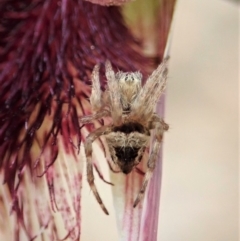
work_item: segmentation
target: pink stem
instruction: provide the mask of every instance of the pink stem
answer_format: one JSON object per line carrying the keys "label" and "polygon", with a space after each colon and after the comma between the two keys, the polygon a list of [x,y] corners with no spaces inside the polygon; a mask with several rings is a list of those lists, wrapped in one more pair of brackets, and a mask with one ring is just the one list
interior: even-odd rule
{"label": "pink stem", "polygon": [[[150,240],[153,241],[157,241],[158,221],[159,216],[160,198],[161,187],[162,167],[162,147],[159,153],[157,164],[152,177],[149,183],[149,187],[147,191],[147,193],[145,197],[145,201],[148,205],[144,205],[143,204],[144,208],[142,216],[141,229],[140,227],[141,232],[139,241],[146,241]],[[161,100],[157,106],[157,111],[158,115],[162,117],[164,116],[165,97],[164,95],[161,99]]]}

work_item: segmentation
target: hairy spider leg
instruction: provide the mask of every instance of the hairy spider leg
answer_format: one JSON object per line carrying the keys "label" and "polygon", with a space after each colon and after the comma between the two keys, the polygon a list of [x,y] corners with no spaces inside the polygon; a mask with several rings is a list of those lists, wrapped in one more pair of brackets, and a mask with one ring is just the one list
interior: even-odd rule
{"label": "hairy spider leg", "polygon": [[101,119],[99,118],[110,116],[110,111],[109,111],[105,109],[92,115],[84,116],[79,118],[79,120],[82,124],[86,124],[95,121],[93,120]]}
{"label": "hairy spider leg", "polygon": [[94,131],[88,135],[84,144],[86,156],[87,164],[87,180],[94,195],[105,214],[109,214],[104,204],[103,203],[101,198],[97,190],[96,186],[94,182],[93,166],[92,157],[92,144],[94,141],[96,139],[103,135],[110,133],[112,131],[112,127],[110,126],[102,126]]}
{"label": "hairy spider leg", "polygon": [[150,75],[142,89],[140,91],[131,108],[132,109],[130,115],[133,119],[137,117],[137,121],[141,122],[143,120],[148,120],[149,116],[153,114],[156,104],[163,92],[166,86],[167,74],[168,70],[167,67],[168,59],[164,59],[163,61],[155,71]]}
{"label": "hairy spider leg", "polygon": [[92,72],[91,78],[92,82],[92,89],[90,98],[90,102],[92,107],[93,112],[95,112],[100,111],[103,107],[102,98],[102,94],[100,82],[99,77],[99,69],[100,67],[98,63],[94,68]]}
{"label": "hairy spider leg", "polygon": [[100,68],[99,64],[95,66],[92,72],[91,81],[92,79],[92,89],[90,98],[90,102],[92,109],[93,113],[94,112],[96,113],[88,116],[84,116],[80,118],[80,122],[83,124],[86,124],[92,122],[97,119],[101,119],[99,118],[110,116],[110,111],[106,109],[102,109],[105,107],[105,104],[102,98],[104,94],[101,90],[99,76],[99,68]]}
{"label": "hairy spider leg", "polygon": [[110,61],[107,60],[105,65],[106,71],[107,84],[108,84],[110,100],[111,110],[111,114],[113,122],[113,125],[118,126],[122,124],[122,108],[120,96],[119,86],[118,82],[115,77],[115,74],[112,68]]}
{"label": "hairy spider leg", "polygon": [[133,205],[133,207],[136,207],[143,197],[147,187],[148,183],[151,178],[156,165],[157,157],[160,150],[161,145],[164,131],[168,130],[168,126],[162,119],[158,117],[159,119],[158,121],[156,116],[155,114],[152,120],[149,125],[150,128],[148,129],[155,129],[156,132],[154,138],[154,142],[151,154],[150,155],[147,165],[147,169],[145,174],[142,186]]}
{"label": "hairy spider leg", "polygon": [[167,131],[169,129],[169,125],[167,123],[166,124],[164,120],[157,115],[157,113],[154,113],[151,118],[151,119],[148,124],[148,128],[151,130],[156,128],[156,124],[159,123],[161,123],[164,130],[165,131]]}

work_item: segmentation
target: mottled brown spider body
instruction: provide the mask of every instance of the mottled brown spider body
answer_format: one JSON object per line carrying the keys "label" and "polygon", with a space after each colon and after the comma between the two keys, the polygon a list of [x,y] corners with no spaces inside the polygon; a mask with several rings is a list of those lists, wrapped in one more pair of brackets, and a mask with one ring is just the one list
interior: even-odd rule
{"label": "mottled brown spider body", "polygon": [[150,138],[150,131],[140,124],[136,122],[127,122],[120,126],[114,127],[111,133],[105,135],[106,141],[108,145],[112,160],[121,170],[125,174],[130,173],[135,166],[139,164],[142,159],[143,154],[149,142]]}
{"label": "mottled brown spider body", "polygon": [[103,92],[101,91],[99,77],[99,65],[96,65],[92,74],[92,92],[90,97],[90,101],[94,114],[90,116],[84,116],[79,121],[83,123],[88,123],[104,117],[111,117],[113,122],[109,125],[103,126],[97,129],[88,135],[84,144],[87,161],[87,180],[97,200],[105,213],[109,214],[103,203],[99,195],[94,182],[92,156],[92,145],[93,141],[103,135],[105,136],[106,140],[113,163],[115,163],[123,173],[128,174],[140,163],[145,150],[149,143],[151,135],[151,130],[155,130],[153,146],[148,160],[147,169],[142,186],[133,206],[137,205],[143,196],[156,164],[157,156],[160,149],[164,131],[168,130],[168,125],[154,112],[156,104],[164,90],[166,85],[167,73],[167,59],[160,65],[149,77],[143,87],[141,81],[143,76],[138,72],[131,72],[125,73],[121,71],[115,74],[109,61],[106,62],[106,67],[107,89]]}

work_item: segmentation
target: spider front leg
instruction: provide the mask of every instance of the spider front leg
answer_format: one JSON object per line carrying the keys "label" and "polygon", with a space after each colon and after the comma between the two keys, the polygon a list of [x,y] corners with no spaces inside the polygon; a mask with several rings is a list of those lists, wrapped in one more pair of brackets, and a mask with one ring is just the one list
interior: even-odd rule
{"label": "spider front leg", "polygon": [[106,69],[106,75],[109,92],[110,101],[111,109],[111,115],[113,122],[114,125],[118,126],[122,124],[122,109],[121,100],[120,96],[119,85],[116,79],[115,74],[112,68],[110,61],[106,61],[105,67]]}
{"label": "spider front leg", "polygon": [[79,121],[83,124],[85,124],[95,121],[93,120],[101,119],[99,118],[110,116],[110,112],[107,110],[103,110],[101,111],[100,111],[92,115],[91,115],[80,117]]}
{"label": "spider front leg", "polygon": [[83,124],[86,124],[100,118],[105,117],[110,115],[110,111],[104,109],[105,105],[104,100],[106,101],[106,93],[102,93],[101,88],[101,86],[99,76],[99,68],[100,68],[99,64],[97,65],[95,65],[94,69],[93,69],[91,77],[92,85],[92,89],[90,98],[90,102],[92,109],[93,113],[94,112],[96,113],[88,116],[84,116],[80,118],[80,122]]}
{"label": "spider front leg", "polygon": [[110,126],[102,126],[91,133],[87,136],[86,141],[84,145],[86,155],[87,165],[87,180],[94,195],[100,205],[102,209],[107,215],[109,214],[106,208],[103,203],[101,198],[98,192],[94,182],[93,166],[92,159],[92,144],[94,141],[96,139],[103,135],[107,134],[112,131],[112,127]]}
{"label": "spider front leg", "polygon": [[168,58],[165,58],[163,61],[154,72],[150,75],[145,84],[138,95],[131,107],[132,111],[131,110],[130,116],[131,118],[136,119],[135,117],[137,117],[137,121],[141,121],[146,119],[150,116],[151,116],[158,101],[163,93],[166,86],[167,77],[168,69]]}
{"label": "spider front leg", "polygon": [[92,89],[90,98],[90,102],[92,107],[92,110],[95,112],[97,112],[101,110],[103,106],[102,99],[102,94],[100,81],[99,76],[99,71],[100,67],[98,63],[94,68],[92,72],[91,78],[92,84]]}
{"label": "spider front leg", "polygon": [[147,169],[145,174],[142,186],[135,201],[133,205],[133,207],[136,207],[143,197],[147,187],[148,183],[151,178],[156,165],[157,157],[161,147],[161,143],[163,138],[163,134],[165,130],[168,130],[168,125],[161,119],[157,116],[153,116],[152,120],[149,125],[150,129],[153,129],[153,127],[156,131],[155,138],[151,154],[150,155],[147,165]]}

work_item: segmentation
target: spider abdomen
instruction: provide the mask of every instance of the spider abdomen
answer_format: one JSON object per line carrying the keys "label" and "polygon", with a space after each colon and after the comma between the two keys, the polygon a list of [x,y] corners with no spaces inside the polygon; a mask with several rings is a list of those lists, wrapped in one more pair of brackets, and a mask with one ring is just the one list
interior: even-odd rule
{"label": "spider abdomen", "polygon": [[122,172],[126,174],[130,173],[135,166],[138,165],[142,158],[143,153],[145,149],[148,144],[150,136],[150,131],[139,123],[135,122],[128,122],[121,125],[122,126],[117,126],[113,127],[112,132],[106,135],[106,139],[110,152],[113,162],[118,165]]}
{"label": "spider abdomen", "polygon": [[134,165],[136,157],[138,156],[138,152],[140,148],[130,147],[131,146],[127,146],[125,147],[115,147],[115,154],[118,159],[119,162],[121,162],[121,166],[119,163],[119,165],[123,173],[127,174],[130,173]]}

